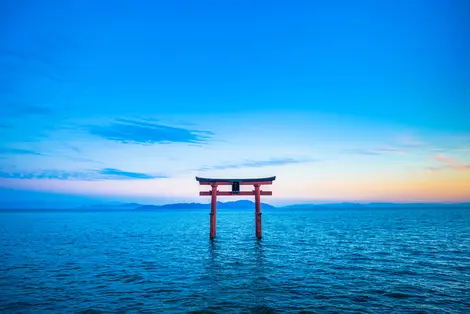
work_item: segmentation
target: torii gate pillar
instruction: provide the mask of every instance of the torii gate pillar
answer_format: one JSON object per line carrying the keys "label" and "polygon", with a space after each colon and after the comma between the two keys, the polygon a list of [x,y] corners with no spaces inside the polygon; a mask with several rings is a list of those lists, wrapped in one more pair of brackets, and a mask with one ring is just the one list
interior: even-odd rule
{"label": "torii gate pillar", "polygon": [[260,199],[260,187],[259,183],[254,185],[255,189],[255,214],[256,236],[259,240],[262,236],[261,220]]}
{"label": "torii gate pillar", "polygon": [[217,193],[217,185],[212,185],[211,196],[211,204],[210,223],[210,238],[214,238],[216,235],[216,213]]}
{"label": "torii gate pillar", "polygon": [[[202,185],[211,185],[211,191],[201,191],[200,196],[211,196],[210,228],[210,238],[213,239],[216,235],[216,212],[217,196],[238,196],[255,195],[255,232],[258,239],[262,238],[261,209],[261,195],[272,195],[272,191],[261,191],[261,185],[265,185],[272,184],[276,177],[253,179],[213,179],[196,177],[196,180]],[[217,189],[219,185],[232,185],[232,191],[218,191]],[[254,186],[254,191],[240,191],[240,185],[250,185]]]}

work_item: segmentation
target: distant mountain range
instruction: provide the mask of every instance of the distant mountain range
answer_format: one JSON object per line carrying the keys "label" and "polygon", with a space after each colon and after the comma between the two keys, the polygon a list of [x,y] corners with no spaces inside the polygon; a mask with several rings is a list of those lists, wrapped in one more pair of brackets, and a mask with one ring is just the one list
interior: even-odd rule
{"label": "distant mountain range", "polygon": [[[33,207],[31,203],[27,206],[19,204],[0,204],[0,210],[39,210],[44,209],[56,211],[66,210],[79,211],[151,211],[174,210],[205,210],[209,211],[211,206],[210,203],[178,203],[162,205],[146,205],[135,203],[110,202],[106,203],[76,207],[65,206],[61,207],[48,204],[41,204]],[[274,206],[265,203],[261,203],[261,210],[281,210],[285,211],[310,210],[323,210],[328,209],[332,210],[351,209],[378,209],[392,208],[396,209],[431,208],[470,208],[470,203],[357,203],[345,202],[341,203],[305,204],[299,204],[284,206]],[[239,201],[221,202],[217,202],[217,209],[224,210],[228,209],[247,210],[254,210],[256,204],[252,201],[246,200],[237,200]]]}
{"label": "distant mountain range", "polygon": [[[462,207],[460,208],[470,207],[470,203],[388,203],[369,203],[365,204],[357,203],[339,203],[317,204],[300,204],[278,207],[273,206],[265,203],[261,203],[261,210],[281,209],[286,210],[310,210],[333,209],[370,209],[393,208],[449,208]],[[169,210],[210,210],[210,203],[178,203],[162,205],[144,205],[136,203],[107,203],[88,206],[82,206],[77,209],[86,210],[129,210],[146,211]],[[256,203],[246,200],[240,200],[228,202],[217,202],[217,209],[254,209]]]}
{"label": "distant mountain range", "polygon": [[[196,210],[210,210],[211,204],[209,203],[205,204],[199,203],[180,203],[161,205],[145,205],[134,203],[105,203],[107,204],[102,204],[87,206],[81,206],[80,209],[89,210],[98,210],[102,209],[119,210],[138,210],[145,211],[168,210],[176,210],[180,209],[189,210],[187,209]],[[249,209],[254,208],[255,204],[254,202],[245,200],[237,200],[239,201],[223,202],[217,202],[217,209]],[[261,203],[261,209],[274,209],[275,207],[265,203]]]}

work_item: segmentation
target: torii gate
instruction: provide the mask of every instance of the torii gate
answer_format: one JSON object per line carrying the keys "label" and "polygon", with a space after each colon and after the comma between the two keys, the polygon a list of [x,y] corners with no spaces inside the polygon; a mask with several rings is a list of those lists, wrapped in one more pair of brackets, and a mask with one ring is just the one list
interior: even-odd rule
{"label": "torii gate", "polygon": [[[272,196],[272,191],[261,191],[260,189],[261,185],[271,185],[275,178],[275,176],[266,178],[242,179],[217,179],[203,178],[195,176],[200,185],[209,185],[212,187],[211,191],[201,191],[199,196],[211,196],[210,230],[210,239],[215,238],[216,234],[216,209],[217,195],[222,196],[242,196],[255,195],[255,210],[256,232],[256,236],[259,240],[262,235],[261,226],[260,195]],[[232,191],[218,191],[217,188],[220,185],[232,185]],[[240,185],[254,185],[254,191],[240,191]]]}

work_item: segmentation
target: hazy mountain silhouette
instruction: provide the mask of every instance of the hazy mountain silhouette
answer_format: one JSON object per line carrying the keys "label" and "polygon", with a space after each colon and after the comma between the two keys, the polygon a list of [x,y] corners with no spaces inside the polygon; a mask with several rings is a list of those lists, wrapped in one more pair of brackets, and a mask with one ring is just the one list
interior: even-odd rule
{"label": "hazy mountain silhouette", "polygon": [[[162,210],[171,209],[207,209],[209,210],[211,206],[210,203],[176,203],[174,204],[168,204],[159,206],[157,205],[144,205],[134,208],[137,210],[155,210],[164,209]],[[239,201],[221,202],[217,202],[217,209],[247,209],[254,208],[255,204],[254,202],[246,200],[237,200]],[[275,207],[271,205],[265,203],[261,203],[261,209],[274,209]]]}
{"label": "hazy mountain silhouette", "polygon": [[[133,210],[140,211],[177,210],[210,210],[210,203],[177,203],[161,205],[145,205],[137,203],[110,202],[91,205],[85,205],[77,207],[66,206],[58,204],[55,205],[51,203],[30,201],[29,203],[21,202],[8,202],[0,203],[0,209],[5,210],[39,210],[43,209],[48,210],[65,210],[85,211],[89,210],[94,211],[126,211]],[[277,209],[284,210],[322,210],[329,209],[333,210],[338,209],[361,209],[410,208],[470,208],[470,203],[384,203],[359,203],[343,202],[341,203],[303,204],[296,204],[285,206],[275,206],[265,203],[261,203],[261,210],[268,210]],[[217,209],[238,209],[243,210],[255,208],[255,202],[248,200],[236,200],[238,201],[221,202],[217,202]]]}
{"label": "hazy mountain silhouette", "polygon": [[[392,208],[435,208],[458,207],[470,207],[470,203],[453,203],[451,204],[439,203],[359,203],[341,202],[343,203],[309,204],[297,204],[279,207],[276,207],[266,203],[261,203],[261,210],[279,209],[286,210],[311,210],[334,209],[369,209]],[[83,206],[79,209],[92,210],[143,210],[147,211],[160,210],[210,210],[210,203],[177,203],[161,205],[144,205],[136,203],[108,203],[89,206]],[[254,209],[255,205],[254,201],[244,200],[236,200],[238,201],[221,202],[217,202],[217,209]]]}
{"label": "hazy mountain silhouette", "polygon": [[120,209],[124,210],[129,209],[135,209],[142,206],[141,204],[135,203],[126,203],[115,202],[111,202],[107,203],[90,205],[85,205],[78,208],[85,209]]}

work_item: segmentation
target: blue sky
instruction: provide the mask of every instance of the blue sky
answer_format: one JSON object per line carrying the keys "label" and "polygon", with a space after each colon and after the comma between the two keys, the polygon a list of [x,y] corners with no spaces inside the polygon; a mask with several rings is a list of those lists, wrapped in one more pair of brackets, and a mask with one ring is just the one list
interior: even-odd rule
{"label": "blue sky", "polygon": [[249,177],[278,175],[271,203],[323,201],[470,201],[470,6],[467,1],[291,1],[115,1],[112,5],[104,1],[19,1],[5,0],[0,8],[0,188],[16,190],[5,200],[32,199],[43,192],[52,202],[57,195],[150,202],[202,201],[194,176]]}

